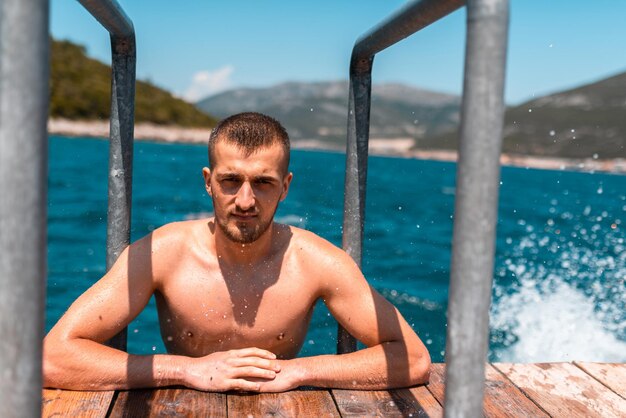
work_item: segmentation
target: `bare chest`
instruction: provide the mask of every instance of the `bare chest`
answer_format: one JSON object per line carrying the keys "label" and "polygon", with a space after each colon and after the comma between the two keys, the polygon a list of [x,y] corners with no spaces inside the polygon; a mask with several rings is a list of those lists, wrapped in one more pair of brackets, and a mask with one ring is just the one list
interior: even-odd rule
{"label": "bare chest", "polygon": [[169,279],[166,286],[156,297],[163,341],[170,352],[184,355],[199,356],[214,352],[237,348],[254,347],[264,348],[286,358],[295,356],[303,343],[316,299],[315,291],[302,275],[286,267],[277,275],[261,274],[241,280],[236,277],[225,277],[219,272],[203,272],[195,269],[179,273]]}

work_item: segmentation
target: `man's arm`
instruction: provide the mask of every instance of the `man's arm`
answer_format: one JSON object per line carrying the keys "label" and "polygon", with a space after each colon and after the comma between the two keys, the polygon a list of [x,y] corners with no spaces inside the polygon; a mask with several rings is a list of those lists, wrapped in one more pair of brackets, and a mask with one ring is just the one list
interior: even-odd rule
{"label": "man's arm", "polygon": [[69,389],[97,390],[123,389],[175,385],[182,385],[203,390],[223,391],[232,389],[258,390],[260,384],[253,379],[273,379],[279,367],[273,354],[265,350],[254,348],[215,353],[199,358],[169,355],[136,356],[102,345],[131,322],[146,305],[157,287],[159,278],[167,274],[167,266],[175,265],[176,254],[166,227],[166,237],[159,239],[162,229],[133,244],[122,253],[113,267],[104,277],[77,299],[45,338],[43,362],[44,386]]}
{"label": "man's arm", "polygon": [[327,355],[293,359],[281,362],[282,369],[275,380],[262,384],[261,391],[280,391],[304,385],[324,387],[366,389],[381,389],[410,386],[428,381],[430,369],[430,357],[425,346],[396,308],[369,285],[352,259],[344,252],[324,241],[315,253],[310,253],[310,261],[305,263],[304,268],[320,272],[320,282],[321,296],[330,311],[341,325],[368,347],[353,353],[338,355]]}

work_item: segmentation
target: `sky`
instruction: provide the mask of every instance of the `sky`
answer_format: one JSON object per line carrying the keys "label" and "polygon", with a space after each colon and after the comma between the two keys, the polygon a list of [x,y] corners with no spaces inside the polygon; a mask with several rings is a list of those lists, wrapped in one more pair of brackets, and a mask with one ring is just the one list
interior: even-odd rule
{"label": "sky", "polygon": [[[320,0],[313,1],[243,0],[214,1],[197,0],[118,0],[134,24],[137,42],[137,76],[192,102],[227,89],[243,87],[266,87],[288,81],[331,81],[348,79],[349,60],[355,40],[408,3],[401,0]],[[507,104],[515,105],[540,96],[595,81],[626,70],[626,0],[510,0],[510,22],[505,97]],[[461,94],[465,46],[466,14],[463,8],[376,55],[373,72],[373,83],[399,82],[439,92]],[[89,56],[110,64],[110,43],[108,33],[76,0],[51,0],[50,32],[55,39],[66,39],[85,46]]]}

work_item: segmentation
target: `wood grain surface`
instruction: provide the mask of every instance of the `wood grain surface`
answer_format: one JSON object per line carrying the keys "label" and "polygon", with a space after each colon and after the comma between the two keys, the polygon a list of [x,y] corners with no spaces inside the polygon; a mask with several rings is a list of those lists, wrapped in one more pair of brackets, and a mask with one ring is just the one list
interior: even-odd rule
{"label": "wood grain surface", "polygon": [[44,389],[42,392],[42,417],[57,417],[76,416],[92,418],[106,417],[112,399],[114,395],[114,391],[75,391],[51,389]]}
{"label": "wood grain surface", "polygon": [[626,400],[626,367],[622,364],[601,363],[579,362],[575,362],[576,365],[608,387]]}
{"label": "wood grain surface", "polygon": [[424,385],[408,389],[399,389],[391,391],[369,391],[347,390],[331,390],[342,417],[370,416],[389,417],[441,417],[443,413],[442,407]]}
{"label": "wood grain surface", "polygon": [[228,394],[227,406],[229,417],[269,417],[273,416],[284,417],[306,417],[310,416],[323,417],[340,417],[339,413],[329,392],[325,390],[297,390],[283,393],[257,394]]}
{"label": "wood grain surface", "polygon": [[552,416],[559,417],[624,417],[626,413],[626,401],[572,363],[517,364],[508,364],[502,363],[493,365],[503,373],[528,396]]}
{"label": "wood grain surface", "polygon": [[[485,371],[485,385],[483,407],[483,412],[486,417],[545,417],[549,416],[514,385],[501,373],[487,363]],[[445,387],[444,383],[445,373],[445,365],[441,364],[434,364],[431,370],[431,378],[428,387],[438,401],[443,405],[445,400]]]}
{"label": "wood grain surface", "polygon": [[225,394],[202,392],[184,388],[165,388],[161,389],[155,389],[124,391],[120,391],[114,404],[110,416],[115,418],[124,417],[160,417],[164,416],[191,417],[203,416],[208,417],[226,417],[226,398]]}

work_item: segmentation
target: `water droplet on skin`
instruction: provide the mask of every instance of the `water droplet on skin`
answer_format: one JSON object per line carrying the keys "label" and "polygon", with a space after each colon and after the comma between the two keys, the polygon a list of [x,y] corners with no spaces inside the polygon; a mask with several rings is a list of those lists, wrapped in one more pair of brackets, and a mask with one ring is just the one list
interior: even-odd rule
{"label": "water droplet on skin", "polygon": [[282,331],[277,337],[278,340],[280,340],[284,339],[285,334]]}
{"label": "water droplet on skin", "polygon": [[187,332],[187,336],[191,338],[192,336],[193,338],[193,333],[189,331]]}
{"label": "water droplet on skin", "polygon": [[167,336],[167,341],[173,341],[173,337],[171,336]]}

